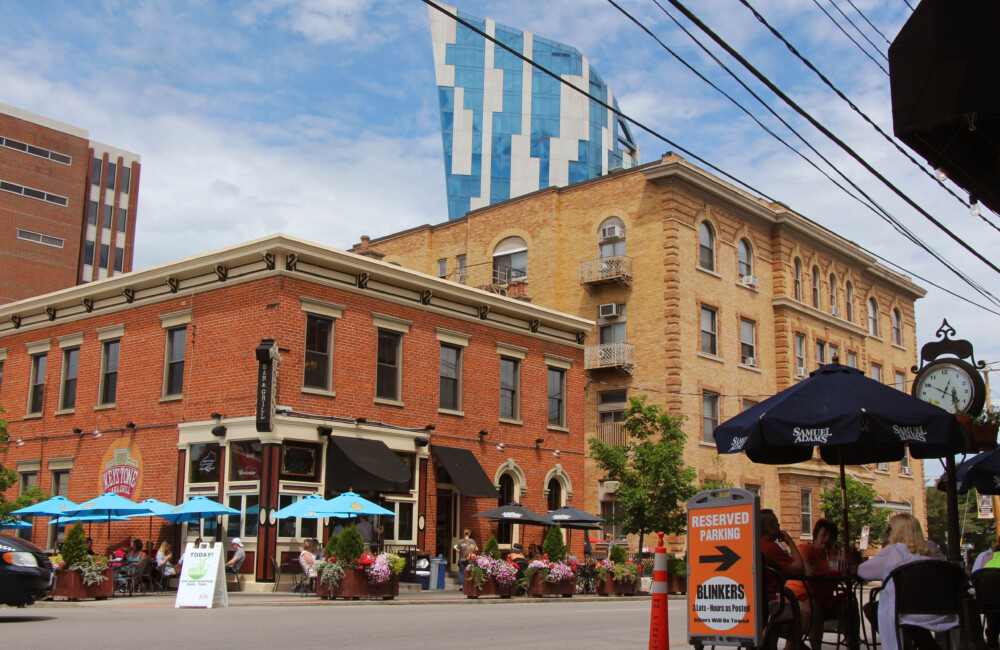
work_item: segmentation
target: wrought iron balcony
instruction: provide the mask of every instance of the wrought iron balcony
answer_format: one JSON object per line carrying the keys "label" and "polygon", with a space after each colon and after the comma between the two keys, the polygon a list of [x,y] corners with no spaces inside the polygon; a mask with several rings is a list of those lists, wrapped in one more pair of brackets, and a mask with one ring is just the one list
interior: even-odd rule
{"label": "wrought iron balcony", "polygon": [[622,426],[623,422],[613,422],[609,423],[599,423],[595,425],[595,437],[607,445],[624,446],[628,441],[629,436]]}
{"label": "wrought iron balcony", "polygon": [[581,263],[580,272],[581,283],[585,285],[592,285],[615,282],[626,284],[631,284],[632,278],[632,260],[630,256],[618,255],[620,256],[610,256],[586,261]]}
{"label": "wrought iron balcony", "polygon": [[457,268],[447,275],[445,279],[500,295],[519,294],[523,295],[523,287],[527,279],[526,270],[518,269],[507,266],[487,262],[486,263]]}
{"label": "wrought iron balcony", "polygon": [[620,342],[618,343],[609,343],[586,347],[584,351],[584,366],[586,370],[592,370],[610,368],[616,368],[621,369],[631,374],[634,364],[634,344]]}

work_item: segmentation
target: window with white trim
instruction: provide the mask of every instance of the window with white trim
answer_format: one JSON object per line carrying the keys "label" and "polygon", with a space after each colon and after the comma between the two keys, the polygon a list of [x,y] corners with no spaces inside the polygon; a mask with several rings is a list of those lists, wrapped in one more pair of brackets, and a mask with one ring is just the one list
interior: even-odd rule
{"label": "window with white trim", "polygon": [[566,404],[565,400],[566,386],[566,373],[565,369],[548,367],[548,426],[566,427]]}
{"label": "window with white trim", "polygon": [[751,245],[747,239],[744,238],[739,241],[738,248],[738,274],[742,277],[753,275],[753,254]]}
{"label": "window with white trim", "polygon": [[820,272],[818,267],[814,266],[812,270],[812,298],[813,306],[818,309],[820,306]]}
{"label": "window with white trim", "polygon": [[442,342],[440,346],[439,373],[439,408],[454,411],[460,411],[462,407],[461,390],[462,347]]}
{"label": "window with white trim", "polygon": [[700,312],[701,342],[701,352],[713,355],[717,355],[718,349],[717,340],[718,336],[717,325],[717,311],[710,307],[702,306]]}
{"label": "window with white trim", "polygon": [[713,392],[703,391],[702,398],[703,440],[707,442],[714,442],[714,430],[719,424],[719,395]]}
{"label": "window with white trim", "polygon": [[186,324],[178,327],[168,328],[166,334],[166,362],[164,388],[164,396],[177,396],[183,394],[183,384],[186,342]]}
{"label": "window with white trim", "polygon": [[79,355],[80,349],[78,347],[64,349],[63,354],[63,361],[61,391],[59,408],[62,410],[74,409],[75,407]]}
{"label": "window with white trim", "polygon": [[520,376],[520,359],[501,356],[500,362],[500,404],[499,417],[516,420],[520,418],[520,392],[519,388]]}
{"label": "window with white trim", "polygon": [[32,355],[31,363],[28,408],[28,414],[42,413],[44,400],[45,377],[47,357],[46,353]]}
{"label": "window with white trim", "polygon": [[800,302],[802,299],[802,264],[800,258],[795,258],[793,264],[793,274],[794,298]]}
{"label": "window with white trim", "polygon": [[845,316],[847,321],[853,322],[854,318],[853,302],[854,298],[853,291],[853,286],[851,282],[847,282],[845,288]]}
{"label": "window with white trim", "polygon": [[104,340],[101,369],[101,378],[99,404],[104,405],[115,404],[117,395],[117,386],[120,346],[120,339]]}
{"label": "window with white trim", "polygon": [[895,377],[895,387],[902,392],[906,392],[906,386],[905,373],[896,370],[894,377]]}
{"label": "window with white trim", "polygon": [[755,341],[756,327],[755,322],[745,319],[740,318],[740,348],[741,362],[744,364],[756,365],[756,346]]}
{"label": "window with white trim", "polygon": [[[317,519],[303,518],[287,518],[278,520],[278,537],[287,539],[294,538],[313,538],[317,537]],[[283,493],[279,495],[279,509],[289,506],[305,496],[300,494],[291,494]]]}
{"label": "window with white trim", "polygon": [[812,517],[812,492],[809,490],[801,490],[801,536],[811,536],[813,524]]}
{"label": "window with white trim", "polygon": [[379,328],[378,332],[376,382],[376,397],[397,401],[401,401],[401,361],[402,333]]}
{"label": "window with white trim", "polygon": [[871,378],[881,383],[882,381],[882,366],[878,364],[872,363],[871,366]]}
{"label": "window with white trim", "polygon": [[805,335],[797,332],[794,336],[794,343],[796,367],[795,370],[797,374],[800,369],[806,369]]}
{"label": "window with white trim", "polygon": [[237,537],[245,539],[253,539],[257,537],[259,521],[259,508],[260,498],[259,493],[238,493],[228,495],[228,506],[239,511],[238,515],[231,514],[227,516],[226,536],[231,539]]}
{"label": "window with white trim", "polygon": [[892,329],[892,342],[898,346],[902,346],[902,320],[900,311],[897,309],[893,309],[891,321]]}
{"label": "window with white trim", "polygon": [[332,349],[334,324],[333,319],[307,313],[305,348],[304,371],[303,386],[325,390],[332,390]]}
{"label": "window with white trim", "polygon": [[868,309],[868,326],[869,334],[874,337],[879,337],[878,306],[874,298],[870,298],[867,303]]}
{"label": "window with white trim", "polygon": [[706,270],[715,271],[715,234],[713,228],[707,221],[703,221],[699,228],[699,266]]}

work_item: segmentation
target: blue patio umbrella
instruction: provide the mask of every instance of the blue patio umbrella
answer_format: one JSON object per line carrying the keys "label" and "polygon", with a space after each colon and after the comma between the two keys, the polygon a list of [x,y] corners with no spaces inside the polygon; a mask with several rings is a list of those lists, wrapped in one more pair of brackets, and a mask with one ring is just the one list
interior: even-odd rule
{"label": "blue patio umbrella", "polygon": [[77,504],[62,496],[56,496],[49,499],[12,512],[11,514],[52,517],[56,519],[56,523],[58,526],[59,518],[68,516],[71,510],[77,507]]}
{"label": "blue patio umbrella", "polygon": [[62,519],[59,523],[60,526],[67,525],[72,525],[77,523],[86,524],[106,522],[110,518],[111,521],[119,522],[122,521],[130,521],[129,517],[123,516],[89,515],[80,515],[76,516],[73,516]]}
{"label": "blue patio umbrella", "polygon": [[202,496],[196,496],[183,503],[175,506],[165,513],[156,515],[163,517],[174,516],[178,518],[176,523],[193,522],[225,515],[241,515],[240,511],[234,509]]}
{"label": "blue patio umbrella", "polygon": [[[956,475],[957,493],[963,494],[974,487],[979,494],[995,495],[1000,494],[1000,449],[980,453],[965,460],[956,468]],[[939,489],[944,490],[946,478],[944,475],[938,485]]]}
{"label": "blue patio umbrella", "polygon": [[74,508],[67,510],[67,515],[88,515],[101,516],[108,524],[108,537],[110,541],[110,524],[113,517],[129,517],[150,512],[150,508],[136,503],[116,493],[110,492],[85,502]]}
{"label": "blue patio umbrella", "polygon": [[349,517],[364,515],[396,515],[393,511],[389,510],[370,501],[353,492],[347,492],[324,502],[325,504],[322,516]]}
{"label": "blue patio umbrella", "polygon": [[275,519],[296,518],[317,519],[331,516],[328,506],[329,502],[323,499],[321,495],[317,494],[312,494],[298,500],[274,513]]}
{"label": "blue patio umbrella", "polygon": [[0,522],[0,530],[19,529],[28,528],[32,527],[32,524],[26,521],[20,520],[7,520],[9,521]]}
{"label": "blue patio umbrella", "polygon": [[164,519],[174,524],[179,523],[184,520],[184,515],[173,515],[167,514],[174,506],[170,504],[160,501],[154,498],[148,498],[139,503],[141,505],[146,506],[151,512],[135,515],[138,517],[149,517],[149,531],[148,535],[151,539],[152,533],[152,517],[156,516]]}

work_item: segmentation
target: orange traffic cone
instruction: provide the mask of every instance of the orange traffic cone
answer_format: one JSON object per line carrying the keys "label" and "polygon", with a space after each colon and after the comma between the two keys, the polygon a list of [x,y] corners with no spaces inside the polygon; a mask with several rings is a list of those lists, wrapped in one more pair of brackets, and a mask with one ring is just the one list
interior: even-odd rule
{"label": "orange traffic cone", "polygon": [[667,650],[669,642],[667,563],[666,550],[663,543],[664,533],[660,532],[659,536],[658,545],[655,550],[653,569],[653,580],[651,588],[651,614],[649,644],[649,650]]}

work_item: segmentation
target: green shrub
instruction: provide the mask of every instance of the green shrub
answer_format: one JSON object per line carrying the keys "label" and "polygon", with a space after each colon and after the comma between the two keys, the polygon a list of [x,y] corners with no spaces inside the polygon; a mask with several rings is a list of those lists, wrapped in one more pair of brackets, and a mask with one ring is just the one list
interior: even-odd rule
{"label": "green shrub", "polygon": [[561,527],[557,525],[549,528],[542,546],[543,552],[551,562],[562,561],[566,558],[567,548],[563,540],[562,531]]}
{"label": "green shrub", "polygon": [[327,560],[331,560],[339,558],[339,553],[340,535],[332,532],[326,544],[324,556]]}
{"label": "green shrub", "polygon": [[344,529],[339,539],[337,560],[347,568],[357,568],[357,560],[365,551],[364,541],[354,524]]}
{"label": "green shrub", "polygon": [[84,563],[88,561],[90,557],[87,551],[85,534],[82,524],[76,523],[66,535],[61,550],[61,555],[67,567],[80,563]]}
{"label": "green shrub", "polygon": [[611,549],[609,552],[609,558],[611,561],[616,563],[625,562],[627,558],[627,554],[624,547],[615,545],[611,547]]}
{"label": "green shrub", "polygon": [[483,554],[489,557],[499,560],[501,556],[498,542],[495,536],[491,536],[484,545]]}
{"label": "green shrub", "polygon": [[667,561],[668,575],[672,575],[680,577],[687,577],[687,563],[685,557],[676,557],[672,555],[669,555]]}

